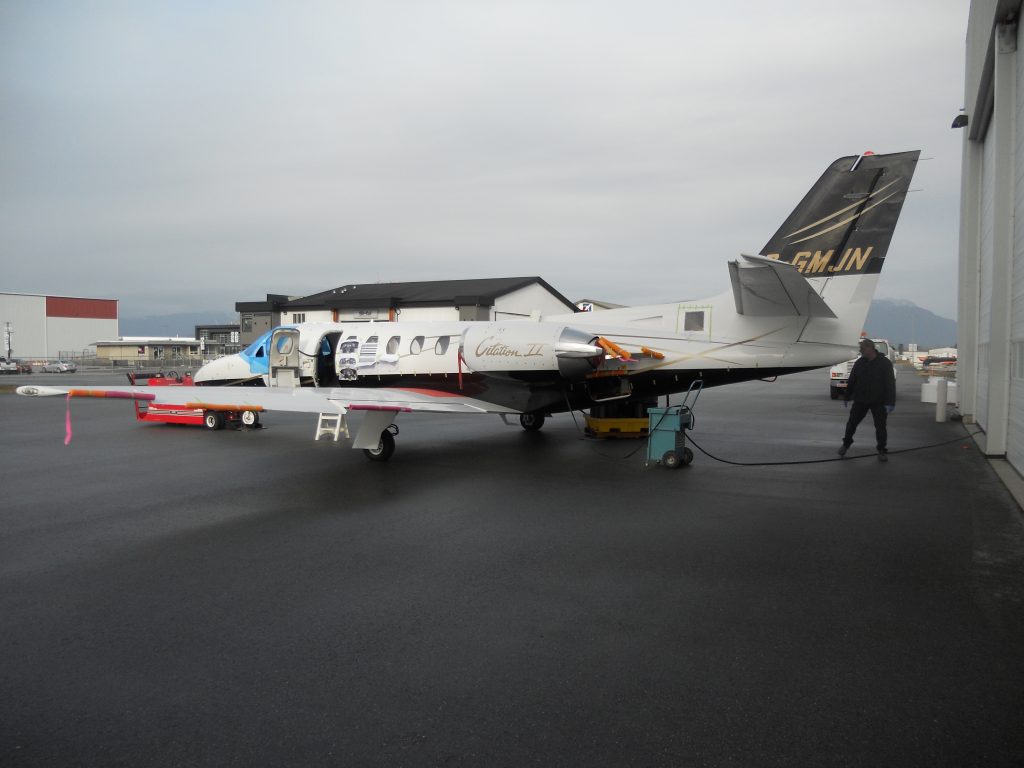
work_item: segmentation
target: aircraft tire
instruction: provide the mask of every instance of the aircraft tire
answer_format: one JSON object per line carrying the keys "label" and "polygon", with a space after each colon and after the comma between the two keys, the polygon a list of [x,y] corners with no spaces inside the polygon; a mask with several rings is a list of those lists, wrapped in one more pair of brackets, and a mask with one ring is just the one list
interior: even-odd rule
{"label": "aircraft tire", "polygon": [[524,413],[520,415],[520,423],[523,429],[529,432],[539,431],[543,426],[545,422],[545,416],[541,413]]}
{"label": "aircraft tire", "polygon": [[395,448],[395,441],[394,437],[390,431],[386,430],[381,433],[380,440],[377,448],[373,449],[364,449],[364,453],[369,460],[381,462],[386,461],[393,455]]}
{"label": "aircraft tire", "polygon": [[204,414],[204,426],[210,430],[219,430],[224,428],[225,421],[224,416],[221,412],[215,411],[206,411]]}

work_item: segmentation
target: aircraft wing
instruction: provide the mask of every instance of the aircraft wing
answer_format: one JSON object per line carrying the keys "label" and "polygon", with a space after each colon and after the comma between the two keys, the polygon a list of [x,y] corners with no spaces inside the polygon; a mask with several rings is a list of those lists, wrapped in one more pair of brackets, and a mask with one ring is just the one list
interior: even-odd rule
{"label": "aircraft wing", "polygon": [[374,388],[345,387],[341,388],[304,388],[207,386],[146,387],[142,386],[88,387],[58,387],[29,385],[17,388],[17,394],[28,396],[58,396],[115,398],[172,403],[189,408],[219,410],[256,410],[318,413],[334,411],[389,411],[402,412],[519,414],[517,410],[461,395],[431,389],[390,387]]}
{"label": "aircraft wing", "polygon": [[730,262],[729,267],[737,313],[748,316],[795,316],[836,318],[835,314],[794,265],[763,257],[742,255],[748,264],[742,265],[738,262]]}

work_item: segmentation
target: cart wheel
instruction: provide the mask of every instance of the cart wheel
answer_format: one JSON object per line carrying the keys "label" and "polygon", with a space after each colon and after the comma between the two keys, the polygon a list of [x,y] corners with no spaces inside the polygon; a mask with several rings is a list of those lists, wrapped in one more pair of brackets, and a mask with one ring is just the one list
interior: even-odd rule
{"label": "cart wheel", "polygon": [[694,457],[693,451],[688,448],[684,448],[683,451],[682,463],[685,467],[691,464]]}
{"label": "cart wheel", "polygon": [[388,430],[384,430],[380,436],[380,441],[375,449],[364,449],[364,453],[370,460],[382,462],[388,460],[394,452],[395,448],[395,440],[393,434]]}
{"label": "cart wheel", "polygon": [[664,467],[671,469],[675,469],[681,466],[682,462],[678,454],[673,451],[667,451],[663,456],[661,461]]}
{"label": "cart wheel", "polygon": [[545,422],[545,416],[541,413],[524,413],[520,415],[520,422],[523,429],[527,431],[539,431],[543,426]]}
{"label": "cart wheel", "polygon": [[207,429],[214,430],[219,430],[223,428],[225,422],[223,414],[217,411],[207,411],[204,415],[204,424]]}
{"label": "cart wheel", "polygon": [[258,412],[246,410],[241,412],[241,421],[244,426],[252,428],[258,426],[260,420]]}

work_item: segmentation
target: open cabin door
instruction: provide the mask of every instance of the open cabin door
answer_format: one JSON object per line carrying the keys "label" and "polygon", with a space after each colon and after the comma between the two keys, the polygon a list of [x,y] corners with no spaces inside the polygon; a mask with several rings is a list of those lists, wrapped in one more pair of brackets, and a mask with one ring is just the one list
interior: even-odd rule
{"label": "open cabin door", "polygon": [[272,333],[270,348],[270,386],[287,387],[296,387],[300,386],[299,355],[299,330],[295,328],[278,328]]}

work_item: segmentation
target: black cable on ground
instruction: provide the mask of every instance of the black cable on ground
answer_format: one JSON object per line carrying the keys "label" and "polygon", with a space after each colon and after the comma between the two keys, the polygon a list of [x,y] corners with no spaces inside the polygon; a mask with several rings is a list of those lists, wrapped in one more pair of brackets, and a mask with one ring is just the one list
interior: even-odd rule
{"label": "black cable on ground", "polygon": [[[868,453],[855,456],[838,456],[827,458],[809,460],[765,462],[738,462],[720,458],[708,452],[688,436],[687,441],[712,460],[731,465],[748,467],[767,466],[800,465],[833,462],[877,457],[877,453]],[[893,455],[939,447],[970,439],[969,434],[957,438],[933,444],[889,451],[888,455]]]}

